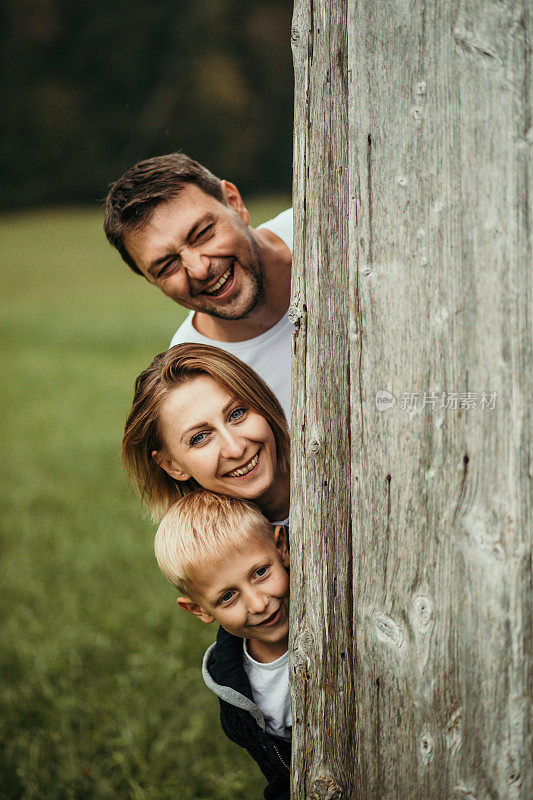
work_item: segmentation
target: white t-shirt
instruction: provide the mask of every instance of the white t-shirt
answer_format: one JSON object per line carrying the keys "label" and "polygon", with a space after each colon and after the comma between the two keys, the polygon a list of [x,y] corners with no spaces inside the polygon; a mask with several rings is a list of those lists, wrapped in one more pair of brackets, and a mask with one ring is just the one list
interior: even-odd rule
{"label": "white t-shirt", "polygon": [[245,639],[243,641],[244,656],[243,665],[251,686],[253,699],[265,718],[265,726],[268,733],[286,739],[291,739],[292,733],[292,720],[289,687],[288,662],[289,656],[288,651],[277,660],[267,663],[261,663],[252,658],[248,652]]}
{"label": "white t-shirt", "polygon": [[[246,363],[262,377],[280,401],[288,421],[290,424],[291,354],[291,342],[293,326],[289,321],[287,313],[270,329],[257,337],[241,342],[222,342],[205,337],[194,328],[193,319],[195,312],[191,311],[171,340],[170,347],[185,342],[192,342],[218,347],[230,353]],[[265,228],[278,236],[292,251],[293,239],[293,216],[292,209],[288,209],[258,228]]]}

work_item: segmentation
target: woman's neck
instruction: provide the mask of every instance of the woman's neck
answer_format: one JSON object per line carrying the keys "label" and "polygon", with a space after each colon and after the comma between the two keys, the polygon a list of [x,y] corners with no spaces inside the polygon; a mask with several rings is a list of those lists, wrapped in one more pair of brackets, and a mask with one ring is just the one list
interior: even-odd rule
{"label": "woman's neck", "polygon": [[256,501],[261,510],[269,521],[280,521],[288,517],[290,501],[290,476],[288,471],[277,475],[270,488],[260,497]]}

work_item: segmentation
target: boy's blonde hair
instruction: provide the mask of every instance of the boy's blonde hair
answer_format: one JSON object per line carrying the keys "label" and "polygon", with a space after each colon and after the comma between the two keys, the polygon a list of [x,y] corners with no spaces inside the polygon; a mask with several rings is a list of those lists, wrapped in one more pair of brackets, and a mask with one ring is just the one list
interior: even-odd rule
{"label": "boy's blonde hair", "polygon": [[272,526],[257,507],[249,502],[200,489],[189,493],[172,505],[161,521],[155,537],[154,548],[159,567],[165,576],[183,595],[190,596],[194,593],[195,577],[204,562],[218,560],[227,554],[228,550],[241,551],[254,539],[262,538],[274,542],[274,531]]}

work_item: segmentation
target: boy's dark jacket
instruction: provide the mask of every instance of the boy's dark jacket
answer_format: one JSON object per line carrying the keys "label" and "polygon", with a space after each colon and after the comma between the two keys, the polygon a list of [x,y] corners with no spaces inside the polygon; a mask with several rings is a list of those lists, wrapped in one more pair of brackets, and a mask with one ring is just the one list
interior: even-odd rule
{"label": "boy's dark jacket", "polygon": [[290,762],[291,742],[269,734],[265,730],[265,723],[263,715],[253,700],[250,684],[243,665],[243,640],[228,633],[221,626],[218,633],[216,642],[206,651],[203,662],[203,675],[206,685],[219,697],[221,721],[224,732],[233,741],[247,750],[258,764],[268,782],[264,792],[265,800],[290,800]]}

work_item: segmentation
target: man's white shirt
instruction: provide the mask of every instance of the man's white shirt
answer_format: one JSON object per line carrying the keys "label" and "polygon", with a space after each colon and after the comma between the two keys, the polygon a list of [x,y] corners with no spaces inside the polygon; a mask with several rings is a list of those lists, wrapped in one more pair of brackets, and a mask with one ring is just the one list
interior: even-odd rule
{"label": "man's white shirt", "polygon": [[[262,377],[280,401],[288,421],[290,424],[291,350],[291,342],[293,326],[289,321],[287,313],[270,329],[257,337],[241,342],[222,342],[203,336],[193,326],[194,311],[192,310],[172,338],[170,346],[187,342],[199,343],[218,347],[230,353],[246,363]],[[293,216],[292,209],[288,209],[273,219],[259,226],[276,234],[292,251],[293,243]]]}

